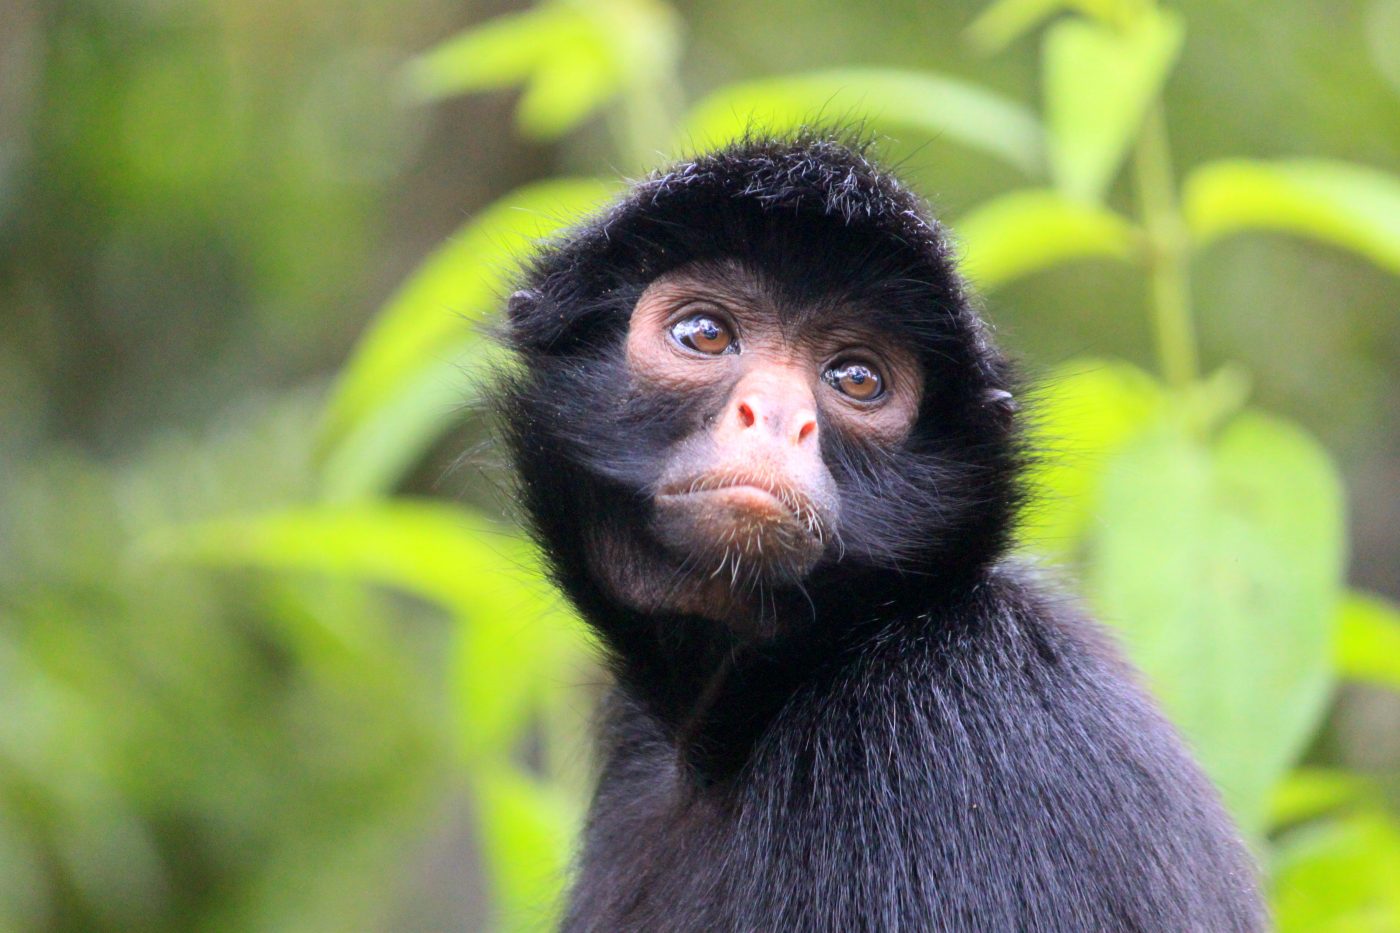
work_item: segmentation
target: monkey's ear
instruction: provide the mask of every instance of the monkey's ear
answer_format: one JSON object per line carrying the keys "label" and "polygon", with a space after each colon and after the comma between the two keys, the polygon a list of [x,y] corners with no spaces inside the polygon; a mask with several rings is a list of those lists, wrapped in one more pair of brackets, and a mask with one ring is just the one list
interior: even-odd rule
{"label": "monkey's ear", "polygon": [[507,301],[506,312],[508,322],[517,323],[531,312],[538,305],[541,295],[533,289],[522,289],[511,294]]}
{"label": "monkey's ear", "polygon": [[1008,414],[1015,414],[1021,408],[1012,393],[1004,389],[992,388],[984,391],[983,400],[985,404],[999,409]]}

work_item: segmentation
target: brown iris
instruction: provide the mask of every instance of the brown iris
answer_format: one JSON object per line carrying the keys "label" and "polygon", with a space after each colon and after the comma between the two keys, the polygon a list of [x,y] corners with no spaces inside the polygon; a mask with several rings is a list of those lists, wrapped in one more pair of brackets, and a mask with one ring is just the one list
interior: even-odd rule
{"label": "brown iris", "polygon": [[845,362],[832,365],[823,375],[824,380],[839,392],[858,401],[872,401],[884,393],[884,381],[878,370],[868,364],[857,362]]}
{"label": "brown iris", "polygon": [[737,346],[732,333],[726,325],[712,316],[703,314],[695,314],[678,322],[670,329],[674,339],[685,347],[707,355],[718,355],[735,350]]}

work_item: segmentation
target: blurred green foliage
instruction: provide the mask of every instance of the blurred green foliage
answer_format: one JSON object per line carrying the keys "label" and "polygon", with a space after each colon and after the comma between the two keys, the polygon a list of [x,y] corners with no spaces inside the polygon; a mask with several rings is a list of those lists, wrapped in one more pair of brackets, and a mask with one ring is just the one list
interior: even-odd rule
{"label": "blurred green foliage", "polygon": [[[587,714],[601,681],[585,631],[539,579],[536,555],[501,516],[499,467],[469,457],[452,498],[434,494],[446,459],[482,438],[473,398],[496,353],[484,335],[515,261],[618,189],[616,174],[756,128],[861,119],[922,179],[915,147],[931,140],[940,171],[969,185],[952,218],[972,281],[1028,333],[1088,332],[1137,316],[1136,340],[1045,358],[1035,431],[1045,451],[1023,549],[1083,582],[1082,597],[1113,627],[1215,779],[1266,865],[1281,930],[1400,930],[1400,829],[1394,805],[1397,750],[1363,771],[1346,713],[1376,708],[1386,734],[1400,709],[1400,615],[1388,600],[1345,588],[1349,536],[1341,477],[1329,454],[1299,425],[1250,404],[1252,384],[1290,384],[1267,352],[1236,363],[1197,336],[1273,291],[1192,283],[1244,232],[1277,233],[1349,255],[1382,271],[1321,272],[1344,298],[1375,287],[1393,313],[1400,254],[1400,139],[1391,139],[1392,172],[1326,156],[1238,158],[1228,138],[1178,172],[1167,118],[1205,137],[1214,129],[1168,93],[1207,17],[1141,0],[1007,0],[942,12],[924,38],[965,48],[966,70],[1000,76],[998,60],[1040,69],[1041,105],[859,38],[896,36],[879,18],[804,24],[811,48],[846,41],[874,60],[700,82],[685,70],[685,30],[728,14],[723,4],[687,16],[653,0],[553,0],[491,18],[411,58],[401,51],[450,32],[450,4],[399,7],[335,0],[289,9],[231,3],[29,7],[0,47],[0,64],[32,78],[0,93],[0,127],[19,126],[0,150],[0,372],[0,929],[535,928],[550,922],[588,788]],[[426,113],[477,130],[452,96],[520,87],[514,121],[523,136],[560,146],[557,162],[512,175],[500,135],[469,132],[467,190],[490,202],[442,242],[416,221],[465,195],[414,178],[459,155],[432,151]],[[353,344],[355,291],[425,254]],[[1355,368],[1400,342],[1400,321],[1385,320],[1345,359]],[[1393,50],[1400,2],[1367,6],[1367,40]],[[397,198],[415,204],[411,235],[375,226]],[[1342,309],[1310,301],[1302,310],[1348,336]],[[1374,83],[1400,109],[1392,68],[1378,61]],[[1243,4],[1231,16],[1274,22],[1272,6]],[[1398,136],[1362,114],[1354,130]],[[750,27],[782,43],[785,22]],[[1146,297],[1122,307],[1124,281]],[[713,87],[687,107],[685,88]]]}

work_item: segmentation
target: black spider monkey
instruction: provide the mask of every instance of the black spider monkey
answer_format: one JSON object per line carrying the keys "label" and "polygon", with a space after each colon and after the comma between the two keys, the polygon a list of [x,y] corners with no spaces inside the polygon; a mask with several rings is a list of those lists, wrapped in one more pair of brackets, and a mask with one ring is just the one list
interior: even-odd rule
{"label": "black spider monkey", "polygon": [[1255,931],[1267,927],[1251,859],[1209,784],[1098,628],[1045,590],[1005,553],[1023,493],[1014,379],[955,271],[948,238],[917,197],[869,160],[867,145],[812,132],[793,139],[751,138],[651,175],[591,222],[541,249],[509,303],[506,338],[521,365],[505,374],[499,400],[524,506],[560,587],[600,636],[617,682],[603,724],[603,766],[563,924],[568,931]]}

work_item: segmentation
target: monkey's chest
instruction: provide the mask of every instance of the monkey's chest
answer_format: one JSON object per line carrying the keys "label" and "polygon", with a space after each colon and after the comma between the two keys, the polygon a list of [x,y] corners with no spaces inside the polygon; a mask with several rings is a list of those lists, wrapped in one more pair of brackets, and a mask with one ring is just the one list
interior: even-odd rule
{"label": "monkey's chest", "polygon": [[[920,794],[875,787],[849,770],[843,780],[840,767],[819,776],[784,767],[744,775],[727,785],[697,786],[679,774],[673,753],[655,748],[609,770],[597,795],[566,930],[884,930],[963,927],[948,910],[958,911],[945,859],[939,856],[926,801]],[[957,872],[978,870],[972,859]]]}

